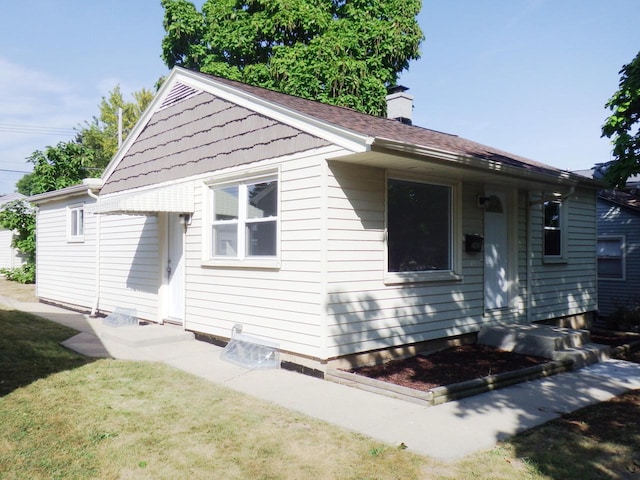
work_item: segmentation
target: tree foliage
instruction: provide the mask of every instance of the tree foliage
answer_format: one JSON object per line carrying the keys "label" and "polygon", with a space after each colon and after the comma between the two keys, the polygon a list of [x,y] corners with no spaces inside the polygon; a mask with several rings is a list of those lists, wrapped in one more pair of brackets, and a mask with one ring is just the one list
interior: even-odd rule
{"label": "tree foliage", "polygon": [[619,88],[606,104],[606,108],[610,109],[612,113],[606,120],[602,128],[602,135],[612,139],[614,160],[607,165],[605,179],[611,186],[623,187],[630,176],[640,173],[640,131],[638,122],[640,118],[640,51],[631,62],[623,66],[619,73],[620,77]]}
{"label": "tree foliage", "polygon": [[122,140],[126,139],[138,120],[153,98],[153,93],[145,88],[132,93],[133,101],[127,102],[123,98],[119,84],[107,96],[103,97],[99,106],[100,112],[99,117],[93,117],[92,122],[86,122],[84,127],[79,132],[78,142],[87,148],[93,150],[93,159],[89,167],[92,171],[94,176],[99,176],[118,150],[118,110],[122,108]]}
{"label": "tree foliage", "polygon": [[0,226],[14,232],[11,246],[16,248],[21,254],[25,263],[20,267],[13,269],[0,269],[0,273],[4,274],[9,280],[14,280],[23,283],[33,283],[35,280],[35,253],[36,249],[35,236],[35,216],[32,209],[26,201],[21,200],[18,200],[5,204],[0,211]]}
{"label": "tree foliage", "polygon": [[77,184],[89,176],[88,167],[93,164],[94,156],[93,150],[76,141],[62,142],[55,146],[47,146],[44,151],[36,151],[29,157],[28,161],[34,164],[32,175],[32,195],[56,190]]}
{"label": "tree foliage", "polygon": [[375,115],[384,115],[387,87],[395,84],[400,73],[408,68],[410,60],[419,58],[419,47],[423,34],[416,20],[422,3],[417,0],[206,0],[200,13],[188,0],[161,0],[165,10],[164,23],[166,34],[162,43],[163,59],[170,68],[177,65],[327,103],[346,106]]}

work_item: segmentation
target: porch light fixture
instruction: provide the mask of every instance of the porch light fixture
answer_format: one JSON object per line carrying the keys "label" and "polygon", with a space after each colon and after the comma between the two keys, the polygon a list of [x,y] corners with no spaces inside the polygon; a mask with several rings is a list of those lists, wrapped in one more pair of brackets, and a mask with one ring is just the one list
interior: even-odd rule
{"label": "porch light fixture", "polygon": [[503,208],[502,203],[499,197],[495,195],[487,196],[477,195],[477,204],[478,208],[482,209],[488,212],[499,213],[503,213]]}

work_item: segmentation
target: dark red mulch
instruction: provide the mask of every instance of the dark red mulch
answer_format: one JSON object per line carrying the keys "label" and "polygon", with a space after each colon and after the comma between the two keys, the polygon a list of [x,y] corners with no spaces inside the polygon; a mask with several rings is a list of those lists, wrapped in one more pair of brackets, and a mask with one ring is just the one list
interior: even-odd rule
{"label": "dark red mulch", "polygon": [[381,365],[363,367],[349,371],[371,378],[419,390],[426,390],[439,386],[447,385],[490,375],[504,373],[546,363],[551,360],[545,358],[508,352],[491,347],[477,344],[469,344],[450,348],[427,355],[419,355],[405,359],[391,361]]}

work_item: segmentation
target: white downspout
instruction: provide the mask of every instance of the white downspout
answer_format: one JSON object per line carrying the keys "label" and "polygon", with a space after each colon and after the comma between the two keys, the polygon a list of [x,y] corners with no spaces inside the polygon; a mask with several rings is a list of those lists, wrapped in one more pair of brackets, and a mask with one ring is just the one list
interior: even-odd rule
{"label": "white downspout", "polygon": [[[90,314],[91,317],[95,317],[97,314],[100,296],[100,281],[101,283],[100,274],[101,271],[100,266],[100,250],[101,242],[100,233],[101,215],[94,213],[96,216],[96,251],[95,274],[95,291],[94,300]],[[90,188],[88,188],[87,193],[90,197],[96,200],[96,206],[97,204],[98,196],[94,194]]]}

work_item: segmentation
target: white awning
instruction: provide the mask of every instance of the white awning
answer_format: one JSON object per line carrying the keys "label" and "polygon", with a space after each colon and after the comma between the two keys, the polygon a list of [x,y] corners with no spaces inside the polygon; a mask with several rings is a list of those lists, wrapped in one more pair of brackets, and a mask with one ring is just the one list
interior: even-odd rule
{"label": "white awning", "polygon": [[171,185],[163,187],[154,188],[127,194],[116,194],[104,197],[99,197],[95,211],[99,214],[153,214],[161,212],[188,213],[194,213],[194,187],[193,182],[188,182],[175,185]]}

